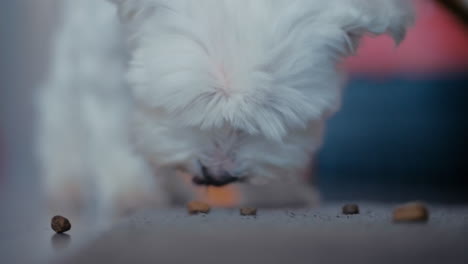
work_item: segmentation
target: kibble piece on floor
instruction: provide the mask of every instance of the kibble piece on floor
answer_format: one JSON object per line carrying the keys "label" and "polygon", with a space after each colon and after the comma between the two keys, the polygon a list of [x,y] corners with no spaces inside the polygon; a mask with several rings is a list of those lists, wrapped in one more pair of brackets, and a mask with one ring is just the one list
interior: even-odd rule
{"label": "kibble piece on floor", "polygon": [[63,233],[68,231],[71,229],[71,225],[70,221],[66,218],[62,216],[56,215],[58,216],[54,216],[51,220],[51,228],[57,233]]}
{"label": "kibble piece on floor", "polygon": [[419,202],[411,202],[413,203],[408,203],[400,206],[394,209],[393,214],[393,221],[398,222],[424,222],[428,220],[429,218],[429,212],[427,208],[423,203]]}
{"label": "kibble piece on floor", "polygon": [[189,214],[197,214],[202,213],[206,214],[210,212],[210,208],[211,209],[209,205],[205,203],[196,201],[192,201],[187,204],[187,209]]}
{"label": "kibble piece on floor", "polygon": [[356,204],[345,204],[342,209],[342,213],[346,215],[359,214],[359,206]]}
{"label": "kibble piece on floor", "polygon": [[257,208],[249,207],[244,207],[240,209],[240,214],[243,216],[256,216],[257,214]]}

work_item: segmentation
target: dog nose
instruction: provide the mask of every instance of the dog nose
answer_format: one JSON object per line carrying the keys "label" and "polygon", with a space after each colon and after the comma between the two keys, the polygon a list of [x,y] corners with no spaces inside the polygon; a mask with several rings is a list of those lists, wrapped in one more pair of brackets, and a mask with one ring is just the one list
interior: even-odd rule
{"label": "dog nose", "polygon": [[233,176],[227,172],[224,172],[220,175],[215,176],[210,173],[207,167],[206,167],[202,165],[202,176],[195,176],[193,179],[193,183],[197,185],[215,186],[219,187],[227,185],[231,183],[238,182],[239,178]]}

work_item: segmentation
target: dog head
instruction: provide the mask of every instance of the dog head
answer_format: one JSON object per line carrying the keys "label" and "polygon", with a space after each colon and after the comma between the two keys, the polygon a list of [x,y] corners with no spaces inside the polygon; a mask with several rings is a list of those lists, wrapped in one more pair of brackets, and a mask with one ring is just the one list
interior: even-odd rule
{"label": "dog head", "polygon": [[412,21],[410,4],[404,0],[255,0],[112,0],[118,4],[120,17],[125,26],[132,51],[128,77],[132,93],[138,106],[145,110],[143,144],[160,164],[181,164],[194,174],[196,183],[220,185],[248,178],[270,177],[307,166],[309,156],[320,144],[322,120],[338,108],[343,78],[336,66],[340,60],[355,51],[361,37],[366,34],[391,34],[398,44],[405,36],[406,28]]}

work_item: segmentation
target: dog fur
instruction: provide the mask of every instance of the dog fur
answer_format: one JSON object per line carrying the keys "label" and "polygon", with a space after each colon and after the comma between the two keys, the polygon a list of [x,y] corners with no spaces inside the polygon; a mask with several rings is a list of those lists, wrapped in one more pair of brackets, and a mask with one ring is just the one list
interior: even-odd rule
{"label": "dog fur", "polygon": [[[177,169],[201,176],[201,163],[214,175],[226,172],[245,181],[242,186],[246,203],[266,202],[277,203],[290,199],[310,204],[316,202],[317,196],[301,175],[322,143],[324,120],[339,108],[344,78],[337,65],[344,57],[354,54],[363,35],[390,34],[399,44],[413,19],[410,1],[399,0],[113,0],[62,0],[62,18],[53,41],[50,75],[42,88],[39,99],[39,155],[43,169],[44,189],[49,198],[61,204],[79,201],[96,204],[100,210],[113,213],[144,206],[168,206],[176,193],[189,196],[191,192],[178,182]],[[251,186],[259,183],[268,184],[262,187]]]}

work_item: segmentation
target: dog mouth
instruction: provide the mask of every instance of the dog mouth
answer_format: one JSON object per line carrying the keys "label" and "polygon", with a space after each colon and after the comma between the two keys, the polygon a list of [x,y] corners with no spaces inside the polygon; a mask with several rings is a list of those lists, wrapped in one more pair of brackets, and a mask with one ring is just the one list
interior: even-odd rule
{"label": "dog mouth", "polygon": [[232,183],[239,182],[241,181],[239,179],[234,177],[224,178],[220,180],[219,179],[215,179],[210,177],[206,178],[198,177],[193,177],[192,181],[195,185],[204,186],[211,186],[220,187],[225,186]]}
{"label": "dog mouth", "polygon": [[237,183],[244,181],[244,178],[236,177],[233,176],[228,173],[223,173],[222,175],[218,176],[213,176],[209,171],[207,167],[203,165],[201,165],[202,176],[195,176],[192,178],[192,182],[196,185],[203,186],[211,186],[220,187],[228,185],[228,184]]}

